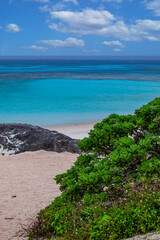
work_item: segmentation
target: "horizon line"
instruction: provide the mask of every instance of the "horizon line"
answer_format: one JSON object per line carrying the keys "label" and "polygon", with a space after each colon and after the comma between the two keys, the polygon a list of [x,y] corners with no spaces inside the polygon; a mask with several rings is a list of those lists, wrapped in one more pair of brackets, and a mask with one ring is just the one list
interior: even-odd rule
{"label": "horizon line", "polygon": [[11,59],[43,59],[41,58],[50,59],[82,59],[87,59],[85,58],[94,59],[98,58],[105,59],[125,59],[129,58],[136,59],[154,59],[160,59],[160,56],[156,56],[148,55],[144,56],[144,55],[139,56],[135,55],[131,55],[125,56],[126,55],[114,56],[94,55],[90,55],[86,56],[78,55],[66,56],[68,55],[61,56],[57,55],[57,56],[38,55],[40,56],[34,55],[28,55],[30,56],[22,55],[24,56],[18,55],[10,55],[12,56],[6,55],[2,55],[4,56],[0,56],[0,60]]}

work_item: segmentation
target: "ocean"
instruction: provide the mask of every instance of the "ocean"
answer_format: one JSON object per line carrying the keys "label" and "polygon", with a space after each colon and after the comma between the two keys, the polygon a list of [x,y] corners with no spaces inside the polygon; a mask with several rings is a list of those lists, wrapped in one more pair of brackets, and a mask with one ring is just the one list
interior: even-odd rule
{"label": "ocean", "polygon": [[59,59],[8,59],[4,60],[0,59],[0,123],[19,122],[43,126],[62,124],[88,122],[101,120],[112,113],[125,114],[133,114],[134,110],[149,102],[156,97],[160,97],[160,60],[152,59],[143,60],[137,59]]}

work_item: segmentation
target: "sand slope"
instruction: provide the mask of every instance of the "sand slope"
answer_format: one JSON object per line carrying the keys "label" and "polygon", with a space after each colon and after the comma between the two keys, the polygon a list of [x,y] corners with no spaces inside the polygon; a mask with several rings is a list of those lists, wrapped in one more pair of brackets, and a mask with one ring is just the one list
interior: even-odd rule
{"label": "sand slope", "polygon": [[77,123],[73,124],[59,125],[47,126],[43,128],[45,128],[50,130],[54,130],[64,134],[72,138],[77,139],[83,139],[84,137],[88,137],[88,134],[91,129],[93,129],[93,126],[98,122],[90,122],[86,123]]}
{"label": "sand slope", "polygon": [[15,232],[21,229],[21,225],[26,225],[30,223],[35,217],[37,212],[49,204],[54,198],[60,194],[58,187],[53,179],[57,174],[62,173],[69,169],[78,156],[76,154],[66,153],[57,153],[51,152],[40,151],[32,153],[25,153],[17,155],[11,156],[6,156],[0,157],[0,240],[7,240],[13,236]]}

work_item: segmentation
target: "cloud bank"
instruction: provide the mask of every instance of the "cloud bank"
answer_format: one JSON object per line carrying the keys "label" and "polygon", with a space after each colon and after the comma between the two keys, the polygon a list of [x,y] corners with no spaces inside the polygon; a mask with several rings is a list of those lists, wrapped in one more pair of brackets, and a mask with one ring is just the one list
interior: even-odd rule
{"label": "cloud bank", "polygon": [[117,41],[104,41],[103,44],[109,47],[116,47],[123,48],[124,46],[121,42]]}
{"label": "cloud bank", "polygon": [[35,43],[38,43],[46,45],[51,48],[77,48],[85,46],[85,44],[83,40],[75,38],[70,37],[65,40],[64,41],[60,40],[40,40]]}
{"label": "cloud bank", "polygon": [[29,1],[42,3],[47,3],[51,0],[23,0],[25,1]]}
{"label": "cloud bank", "polygon": [[35,45],[30,45],[32,46],[26,46],[22,47],[23,49],[30,50],[34,50],[38,52],[45,52],[49,49],[47,48]]}
{"label": "cloud bank", "polygon": [[160,0],[154,0],[146,3],[146,7],[148,10],[152,10],[156,16],[160,16]]}
{"label": "cloud bank", "polygon": [[143,20],[139,19],[132,24],[128,25],[122,20],[118,20],[114,15],[107,11],[101,10],[85,9],[81,11],[50,11],[51,22],[48,27],[59,32],[68,33],[73,33],[79,35],[94,35],[103,36],[107,38],[115,38],[124,41],[140,41],[144,40],[155,41],[155,39],[160,39],[160,21],[156,20],[151,20],[147,19]]}

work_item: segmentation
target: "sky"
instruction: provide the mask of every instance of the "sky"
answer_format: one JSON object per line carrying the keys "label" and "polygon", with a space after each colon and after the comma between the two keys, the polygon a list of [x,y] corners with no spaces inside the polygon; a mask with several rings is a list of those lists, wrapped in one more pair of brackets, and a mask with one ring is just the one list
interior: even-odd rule
{"label": "sky", "polygon": [[93,56],[160,56],[160,0],[60,0],[0,0],[0,56]]}

